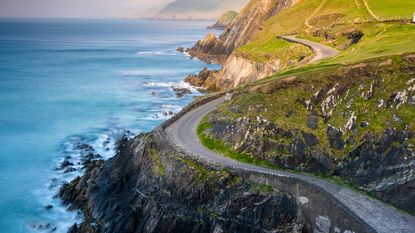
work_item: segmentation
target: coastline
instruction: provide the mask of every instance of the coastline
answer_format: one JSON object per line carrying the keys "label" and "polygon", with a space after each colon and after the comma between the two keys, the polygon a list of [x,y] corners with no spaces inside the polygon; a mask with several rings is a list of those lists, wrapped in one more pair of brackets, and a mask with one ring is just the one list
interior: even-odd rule
{"label": "coastline", "polygon": [[[0,22],[0,30],[11,25],[17,30],[1,34],[0,42],[7,41],[14,46],[7,46],[9,61],[16,65],[4,71],[7,75],[0,81],[4,88],[17,90],[2,97],[11,104],[0,106],[2,119],[9,119],[3,129],[8,132],[7,140],[2,142],[8,144],[0,149],[5,157],[1,171],[5,182],[3,187],[10,190],[2,196],[1,205],[0,231],[13,233],[32,232],[65,232],[73,222],[80,222],[83,216],[77,211],[66,211],[67,208],[56,195],[62,185],[84,174],[85,169],[92,161],[108,159],[115,155],[116,142],[126,134],[130,137],[135,134],[152,130],[181,109],[196,96],[200,95],[196,89],[185,90],[190,86],[182,81],[187,75],[207,66],[200,61],[174,51],[179,46],[190,46],[198,38],[206,33],[206,22],[178,22],[127,20],[64,20],[56,22],[52,20],[37,20],[28,22],[22,19],[17,21]],[[25,67],[20,67],[18,61],[42,56],[42,59],[31,59]],[[28,96],[34,96],[28,101],[13,102]],[[30,79],[20,74],[31,73]],[[32,26],[35,30],[21,30]],[[20,180],[25,180],[24,185],[18,185]],[[44,69],[44,64],[50,64],[50,67]],[[162,38],[163,44],[157,43]],[[13,77],[12,82],[6,77]],[[25,36],[25,40],[18,39]],[[132,129],[132,133],[125,129]]]}

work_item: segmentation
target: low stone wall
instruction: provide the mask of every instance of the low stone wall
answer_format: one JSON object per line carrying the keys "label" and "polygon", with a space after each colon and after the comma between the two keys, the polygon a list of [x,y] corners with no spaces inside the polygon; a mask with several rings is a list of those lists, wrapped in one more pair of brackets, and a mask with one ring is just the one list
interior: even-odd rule
{"label": "low stone wall", "polygon": [[345,206],[338,201],[330,194],[320,187],[292,177],[284,177],[273,175],[237,170],[233,171],[241,174],[252,182],[263,184],[270,185],[276,190],[294,195],[296,197],[300,211],[299,216],[302,217],[309,232],[327,233],[331,232],[338,233],[371,233],[377,232],[373,229],[361,219],[352,212]]}
{"label": "low stone wall", "polygon": [[222,97],[226,95],[226,92],[217,92],[219,93],[215,93],[210,96],[206,97],[203,97],[202,99],[194,101],[185,107],[179,112],[159,126],[156,130],[156,131],[161,128],[163,130],[167,128],[184,115],[190,111],[200,106],[217,99]]}

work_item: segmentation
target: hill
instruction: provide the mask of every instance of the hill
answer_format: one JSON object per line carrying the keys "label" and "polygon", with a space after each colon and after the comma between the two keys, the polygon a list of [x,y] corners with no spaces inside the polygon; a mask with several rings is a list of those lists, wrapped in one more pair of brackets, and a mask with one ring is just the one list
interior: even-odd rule
{"label": "hill", "polygon": [[[412,120],[415,116],[415,82],[414,78],[415,26],[408,20],[412,15],[408,9],[412,2],[403,0],[392,4],[378,1],[352,0],[313,0],[287,1],[277,9],[268,7],[264,18],[258,12],[263,1],[252,0],[231,25],[229,29],[216,39],[210,37],[210,41],[217,43],[213,47],[223,46],[228,48],[225,43],[235,38],[245,38],[226,52],[227,58],[221,71],[206,79],[210,89],[232,89],[235,93],[233,99],[208,116],[199,127],[199,136],[208,148],[238,160],[281,169],[289,169],[295,172],[308,172],[339,181],[392,204],[413,214],[415,209],[414,194],[410,191],[415,181],[414,149],[415,127]],[[329,46],[340,51],[338,56],[310,64],[313,53],[309,47],[281,39],[279,35],[297,35],[297,37]],[[244,23],[261,18],[254,26]],[[275,1],[274,7],[283,1]]]}
{"label": "hill", "polygon": [[208,27],[208,29],[213,29],[222,30],[224,29],[233,22],[236,17],[237,17],[238,13],[234,11],[227,11],[222,15],[216,23]]}
{"label": "hill", "polygon": [[247,0],[212,0],[208,1],[200,0],[175,0],[164,7],[155,17],[165,19],[188,19],[199,20],[197,19],[206,20],[216,20],[225,12],[229,10],[239,11],[242,7],[246,4]]}

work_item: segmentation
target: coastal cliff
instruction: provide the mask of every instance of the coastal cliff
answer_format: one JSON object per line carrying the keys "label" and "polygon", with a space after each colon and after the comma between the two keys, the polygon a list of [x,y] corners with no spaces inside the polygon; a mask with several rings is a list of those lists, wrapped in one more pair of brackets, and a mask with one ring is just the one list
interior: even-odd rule
{"label": "coastal cliff", "polygon": [[413,76],[415,69],[415,55],[409,55],[381,58],[323,72],[317,71],[307,75],[292,76],[245,88],[234,94],[234,99],[209,115],[204,124],[202,136],[210,140],[217,140],[216,144],[220,145],[224,143],[225,147],[242,157],[252,158],[270,165],[291,170],[320,174],[324,176],[340,177],[360,189],[413,214],[415,213],[415,194],[412,190],[415,183],[415,160],[414,139],[415,133],[413,121],[415,105],[415,80]]}
{"label": "coastal cliff", "polygon": [[272,186],[254,183],[240,176],[233,174],[226,170],[207,166],[200,163],[171,147],[164,136],[156,131],[150,134],[141,135],[132,140],[123,139],[119,143],[119,148],[117,156],[105,162],[99,161],[94,162],[89,165],[84,176],[76,179],[62,188],[59,195],[73,209],[81,209],[84,215],[84,220],[82,224],[73,226],[69,232],[112,232],[116,233],[159,232],[175,232],[179,233],[192,232],[285,232],[300,231],[303,227],[302,220],[297,216],[298,208],[296,200],[292,195],[274,190]]}
{"label": "coastal cliff", "polygon": [[[352,189],[377,198],[411,214],[415,214],[415,195],[413,191],[415,183],[415,126],[413,122],[415,101],[415,57],[413,53],[391,56],[378,56],[374,59],[347,60],[347,54],[339,58],[348,62],[301,68],[285,75],[271,76],[284,68],[307,64],[313,53],[309,47],[276,39],[276,32],[300,32],[305,24],[319,24],[319,20],[332,21],[326,14],[331,9],[325,10],[323,15],[315,16],[317,10],[325,8],[321,1],[267,0],[252,0],[218,38],[212,32],[186,52],[207,62],[221,63],[223,67],[220,71],[204,69],[196,75],[191,75],[185,80],[210,91],[234,91],[232,98],[203,119],[197,130],[201,141],[208,148],[227,157],[260,166],[288,171],[292,174],[300,172],[338,183],[333,192],[337,195],[343,190],[350,194]],[[371,228],[378,222],[368,224],[362,216],[358,217],[349,207],[360,203],[341,202],[323,188],[310,182],[283,175],[279,176],[212,163],[174,145],[164,131],[168,125],[193,108],[209,102],[204,99],[194,103],[152,132],[119,142],[117,156],[107,161],[94,161],[87,165],[86,174],[63,187],[58,194],[70,208],[82,210],[84,217],[83,223],[72,227],[70,232],[207,232],[211,233],[234,232],[371,232],[376,232]],[[268,39],[255,45],[250,44],[261,31],[266,31],[266,20],[299,3],[312,5],[301,5],[296,11],[306,10],[311,19],[302,18],[285,30],[269,32]],[[314,39],[322,43],[332,44],[352,54],[365,38],[359,22],[343,25],[349,30],[351,25],[357,28],[346,35],[330,24],[337,37],[316,30]],[[369,53],[358,53],[363,57]]]}
{"label": "coastal cliff", "polygon": [[[243,84],[251,83],[271,75],[280,70],[290,65],[295,65],[304,64],[312,55],[312,51],[308,48],[304,46],[296,44],[291,45],[281,56],[267,56],[266,59],[246,56],[235,50],[248,43],[257,33],[263,29],[263,25],[266,20],[276,15],[281,11],[293,5],[297,1],[291,0],[273,0],[265,1],[251,0],[248,4],[218,38],[213,33],[209,33],[204,39],[198,41],[193,48],[186,50],[190,55],[208,62],[213,62],[223,64],[223,68],[214,78],[216,83],[212,85],[211,80],[209,83],[197,85],[209,89],[213,89],[212,86],[221,87],[221,89],[231,89]],[[197,82],[191,82],[193,85]]]}
{"label": "coastal cliff", "polygon": [[[247,43],[261,28],[262,23],[267,19],[278,13],[283,9],[288,7],[294,4],[295,0],[266,0],[268,1],[251,0],[233,21],[218,38],[214,38],[210,34],[204,39],[198,42],[194,47],[189,50],[189,53],[198,57],[211,56],[228,56],[237,48]],[[216,45],[213,46],[205,43],[206,41],[210,41]]]}

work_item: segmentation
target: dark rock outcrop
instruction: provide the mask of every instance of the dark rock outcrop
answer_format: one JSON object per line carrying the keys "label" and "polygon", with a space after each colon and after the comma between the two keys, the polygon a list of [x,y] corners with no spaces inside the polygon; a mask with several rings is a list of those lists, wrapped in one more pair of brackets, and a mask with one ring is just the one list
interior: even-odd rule
{"label": "dark rock outcrop", "polygon": [[95,161],[89,164],[85,176],[76,179],[62,188],[59,195],[73,209],[81,209],[86,217],[81,225],[74,225],[69,232],[171,232],[291,232],[294,226],[298,229],[301,225],[297,218],[297,203],[292,196],[269,189],[244,180],[225,171],[208,168],[171,151],[163,143],[159,144],[151,135],[142,135],[131,141],[124,139],[119,143],[119,154],[106,162],[100,161]]}
{"label": "dark rock outcrop", "polygon": [[177,97],[179,98],[183,97],[183,96],[188,94],[192,94],[191,90],[187,89],[189,88],[184,88],[176,87],[172,86],[171,89],[175,92]]}
{"label": "dark rock outcrop", "polygon": [[333,161],[327,154],[321,153],[313,153],[311,157],[309,152],[316,151],[312,149],[320,143],[314,135],[296,129],[290,130],[285,130],[259,115],[255,120],[243,117],[235,120],[224,117],[217,112],[213,112],[209,117],[209,124],[213,127],[205,132],[212,137],[223,141],[229,145],[233,145],[233,149],[246,154],[251,155],[256,158],[262,160],[267,160],[278,166],[290,169],[295,169],[307,172],[328,172],[332,167]]}
{"label": "dark rock outcrop", "polygon": [[346,159],[337,166],[338,173],[351,180],[382,200],[393,204],[402,209],[415,214],[415,192],[413,192],[415,185],[415,151],[404,142],[409,138],[413,138],[415,134],[407,130],[400,131],[387,128],[379,138],[376,134],[369,133],[365,136],[364,141],[360,146],[350,152]]}

